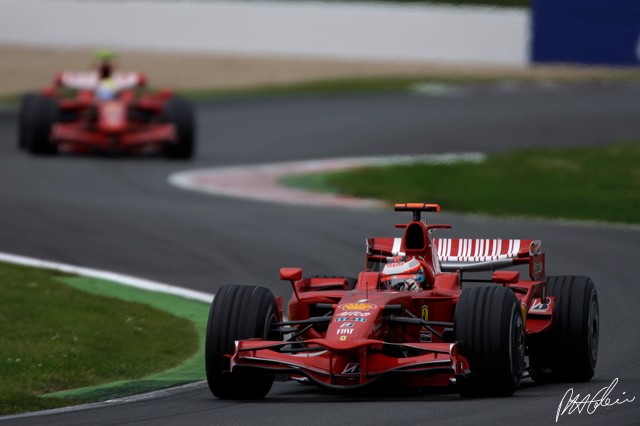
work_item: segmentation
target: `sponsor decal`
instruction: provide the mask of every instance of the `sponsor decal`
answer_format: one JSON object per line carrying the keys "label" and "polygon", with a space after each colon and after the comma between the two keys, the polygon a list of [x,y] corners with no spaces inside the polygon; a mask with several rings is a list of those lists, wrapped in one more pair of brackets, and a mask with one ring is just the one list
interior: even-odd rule
{"label": "sponsor decal", "polygon": [[542,303],[542,301],[536,300],[533,304],[530,310],[533,311],[547,311],[549,308],[549,304],[547,303]]}
{"label": "sponsor decal", "polygon": [[358,363],[347,363],[347,364],[344,369],[343,368],[342,374],[360,374],[360,364]]}
{"label": "sponsor decal", "polygon": [[347,340],[347,336],[340,336],[340,341],[345,341]]}
{"label": "sponsor decal", "polygon": [[534,268],[533,266],[534,272],[537,276],[538,275],[542,274],[544,270],[544,264],[541,262],[537,262],[535,263],[534,264]]}
{"label": "sponsor decal", "polygon": [[339,328],[336,332],[336,334],[340,334],[342,335],[346,334],[350,335],[353,333],[353,329],[351,328]]}
{"label": "sponsor decal", "polygon": [[109,124],[114,125],[120,123],[124,118],[124,109],[120,104],[113,102],[108,102],[104,107],[103,111],[105,119]]}
{"label": "sponsor decal", "polygon": [[343,324],[340,326],[340,328],[353,327],[355,326],[355,323],[354,322],[351,322]]}
{"label": "sponsor decal", "polygon": [[[432,342],[432,332],[428,331],[428,330],[425,325],[421,327],[420,336],[420,342]],[[429,321],[429,310],[428,305],[423,305],[421,308],[421,319],[425,321]]]}
{"label": "sponsor decal", "polygon": [[339,308],[349,311],[366,311],[374,309],[377,307],[375,304],[365,303],[355,302],[357,303],[351,303],[343,304],[339,305]]}
{"label": "sponsor decal", "polygon": [[348,316],[357,317],[367,317],[371,315],[371,313],[370,312],[352,311],[346,311],[336,315],[339,317],[350,317]]}
{"label": "sponsor decal", "polygon": [[[423,342],[430,342],[431,340],[431,333],[427,332],[428,328],[423,325],[420,329],[420,341]],[[429,307],[426,305],[422,305],[422,307],[420,310],[420,317],[421,317],[423,321],[429,321]],[[422,335],[424,334],[425,335],[429,334],[429,340],[422,340]]]}
{"label": "sponsor decal", "polygon": [[[334,321],[337,322],[344,323],[350,321],[363,323],[367,321],[367,319],[366,318],[356,317],[350,317],[352,318],[346,317],[339,317]],[[354,325],[349,325],[349,327],[352,327],[356,325],[352,323],[350,323]]]}

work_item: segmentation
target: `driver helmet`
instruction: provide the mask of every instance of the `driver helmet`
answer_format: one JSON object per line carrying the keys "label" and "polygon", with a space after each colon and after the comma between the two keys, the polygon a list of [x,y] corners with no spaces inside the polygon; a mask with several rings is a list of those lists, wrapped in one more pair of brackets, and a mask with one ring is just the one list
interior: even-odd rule
{"label": "driver helmet", "polygon": [[381,282],[387,289],[397,291],[420,291],[425,280],[424,272],[421,263],[415,257],[411,258],[403,257],[393,257],[384,267],[381,274]]}
{"label": "driver helmet", "polygon": [[98,69],[98,75],[100,80],[108,79],[112,78],[113,70],[112,60],[116,57],[116,52],[109,50],[100,50],[95,52],[95,56],[100,59],[100,63]]}
{"label": "driver helmet", "polygon": [[100,64],[98,72],[99,74],[99,79],[104,80],[104,79],[108,79],[112,77],[113,69],[111,63],[107,61],[104,61]]}

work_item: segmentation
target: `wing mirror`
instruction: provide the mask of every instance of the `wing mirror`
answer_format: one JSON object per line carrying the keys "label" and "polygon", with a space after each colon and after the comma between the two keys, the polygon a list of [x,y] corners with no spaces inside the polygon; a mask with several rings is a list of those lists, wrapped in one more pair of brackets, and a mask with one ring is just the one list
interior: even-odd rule
{"label": "wing mirror", "polygon": [[299,298],[295,283],[297,281],[301,280],[302,276],[302,268],[280,268],[280,279],[289,281],[291,283],[296,299],[299,300]]}
{"label": "wing mirror", "polygon": [[280,271],[280,279],[282,280],[293,281],[297,281],[301,279],[302,277],[302,269],[300,268],[281,268]]}

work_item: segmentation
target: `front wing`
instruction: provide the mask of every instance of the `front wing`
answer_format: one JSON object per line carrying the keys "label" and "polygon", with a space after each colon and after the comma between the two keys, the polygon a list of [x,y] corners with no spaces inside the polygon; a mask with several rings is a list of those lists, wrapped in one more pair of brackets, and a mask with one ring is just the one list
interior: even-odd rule
{"label": "front wing", "polygon": [[77,146],[84,146],[105,151],[112,150],[125,151],[151,145],[160,145],[168,141],[177,141],[176,130],[174,124],[164,123],[156,123],[141,127],[134,130],[115,133],[108,133],[89,129],[76,123],[58,123],[53,126],[51,136],[51,140],[58,143],[65,143]]}
{"label": "front wing", "polygon": [[320,386],[337,389],[355,388],[367,385],[384,376],[391,375],[404,375],[411,384],[418,386],[447,386],[457,376],[467,373],[469,368],[466,359],[458,354],[456,343],[392,343],[368,339],[355,340],[351,342],[330,341],[323,339],[313,339],[303,342],[292,342],[253,340],[236,341],[236,351],[231,360],[231,370],[256,369],[292,376],[304,376]]}

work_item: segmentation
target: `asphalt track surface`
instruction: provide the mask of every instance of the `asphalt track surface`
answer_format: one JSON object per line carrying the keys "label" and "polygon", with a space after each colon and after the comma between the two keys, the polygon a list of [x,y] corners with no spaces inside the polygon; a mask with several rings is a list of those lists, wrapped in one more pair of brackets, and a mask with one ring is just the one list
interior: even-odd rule
{"label": "asphalt track surface", "polygon": [[[390,211],[290,207],[209,196],[172,187],[165,182],[170,173],[192,168],[351,156],[474,151],[497,152],[515,148],[539,146],[597,145],[625,139],[640,139],[640,87],[613,84],[608,86],[550,87],[511,92],[494,88],[475,89],[456,97],[430,97],[401,94],[225,100],[198,106],[200,150],[193,162],[170,162],[161,158],[57,157],[33,157],[15,149],[15,116],[0,113],[0,251],[119,272],[208,292],[228,283],[257,284],[270,287],[276,294],[289,295],[289,285],[278,281],[279,266],[302,266],[307,274],[354,274],[362,268],[365,237],[397,235],[392,225],[402,219]],[[637,397],[634,402],[561,417],[559,424],[638,424],[640,416],[640,286],[635,269],[640,258],[640,230],[582,226],[523,220],[501,220],[442,214],[438,220],[454,224],[450,236],[521,238],[540,238],[547,254],[547,273],[590,275],[596,283],[600,299],[601,335],[599,361],[594,379],[591,383],[535,385],[527,379],[513,398],[463,400],[455,393],[405,393],[385,391],[348,395],[329,393],[295,383],[276,383],[264,402],[221,401],[213,398],[204,384],[133,402],[109,404],[84,410],[0,421],[4,424],[93,425],[128,424],[482,424],[553,424],[560,400],[571,385],[581,395],[593,394],[619,377],[619,383],[609,397]]]}

